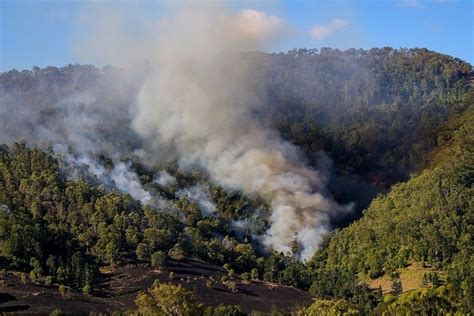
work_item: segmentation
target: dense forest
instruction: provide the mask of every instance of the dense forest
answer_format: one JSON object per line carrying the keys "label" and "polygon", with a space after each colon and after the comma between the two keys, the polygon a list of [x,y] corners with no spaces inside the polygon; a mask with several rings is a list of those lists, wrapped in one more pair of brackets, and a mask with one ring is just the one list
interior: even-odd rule
{"label": "dense forest", "polygon": [[[303,262],[299,259],[300,246],[295,238],[290,253],[280,253],[264,248],[259,238],[269,227],[269,205],[257,197],[227,190],[211,181],[203,170],[182,171],[176,161],[165,155],[159,164],[143,163],[136,155],[140,140],[129,126],[129,117],[121,114],[133,99],[147,70],[145,65],[132,70],[75,65],[20,71],[14,70],[0,74],[0,141],[6,144],[0,147],[0,262],[4,271],[17,271],[20,277],[49,286],[66,287],[91,295],[100,294],[98,285],[104,278],[101,268],[139,262],[166,269],[168,261],[195,258],[221,266],[228,272],[228,278],[222,280],[231,290],[236,288],[234,278],[250,282],[266,281],[308,290],[316,299],[312,305],[293,311],[299,315],[440,315],[448,313],[469,314],[474,305],[474,208],[473,204],[474,152],[474,91],[468,86],[473,67],[458,59],[423,49],[402,49],[340,50],[324,48],[319,51],[302,49],[280,54],[246,53],[242,57],[257,61],[254,80],[262,82],[266,105],[255,113],[260,121],[300,148],[312,166],[325,169],[330,176],[329,189],[339,203],[356,203],[354,212],[344,218],[333,219],[334,230],[310,260]],[[137,310],[128,313],[190,315],[241,315],[239,306],[204,307],[194,301],[192,290],[159,282],[137,295]],[[91,173],[85,160],[71,158],[81,145],[107,142],[103,152],[92,152],[98,164],[111,174],[123,166],[135,175],[136,186],[152,195],[153,203],[111,181]],[[56,122],[64,115],[75,118],[79,111],[88,111],[101,121],[100,131],[85,125],[80,141]],[[408,291],[402,287],[400,272],[415,263],[425,267],[422,287]],[[370,285],[383,277],[390,278],[390,291]],[[65,151],[57,151],[57,143],[71,146]],[[9,112],[13,103],[19,109],[14,113]],[[121,151],[120,158],[112,157]],[[104,110],[113,105],[115,110]]]}

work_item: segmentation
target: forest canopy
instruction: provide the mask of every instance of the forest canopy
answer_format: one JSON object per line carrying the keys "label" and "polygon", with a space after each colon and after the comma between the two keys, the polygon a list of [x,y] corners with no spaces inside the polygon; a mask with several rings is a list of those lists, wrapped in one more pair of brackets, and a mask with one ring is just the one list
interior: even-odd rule
{"label": "forest canopy", "polygon": [[[35,282],[69,287],[93,294],[104,277],[100,267],[125,265],[132,260],[160,267],[187,257],[195,258],[221,266],[232,276],[237,275],[246,281],[259,280],[287,285],[310,291],[318,299],[312,306],[299,310],[300,315],[343,313],[349,314],[396,313],[412,309],[425,313],[458,311],[468,313],[472,308],[474,293],[473,195],[474,158],[474,92],[469,86],[473,66],[458,59],[424,49],[377,48],[368,50],[323,48],[319,50],[301,49],[279,54],[245,53],[241,57],[254,61],[252,84],[261,88],[265,104],[253,113],[259,122],[299,149],[306,162],[329,181],[328,190],[339,204],[355,203],[354,211],[350,215],[331,218],[332,228],[337,228],[327,236],[311,260],[301,261],[302,246],[297,233],[287,252],[278,252],[264,247],[261,237],[271,226],[271,205],[258,196],[247,195],[214,182],[209,173],[201,169],[184,170],[172,151],[161,150],[158,161],[152,163],[141,155],[142,141],[133,128],[127,112],[147,74],[146,65],[128,69],[83,65],[5,72],[0,74],[0,142],[5,144],[0,147],[0,260],[3,268],[28,274]],[[427,274],[424,288],[404,293],[398,272],[415,262],[442,272],[443,277]],[[137,298],[139,308],[144,310],[160,308],[149,302],[169,286],[156,284]],[[388,275],[393,283],[392,294],[369,287],[369,282]],[[191,292],[169,287],[183,294],[185,305],[205,311],[194,303]],[[86,156],[81,146],[91,146]],[[229,307],[229,311],[240,313],[239,308]]]}

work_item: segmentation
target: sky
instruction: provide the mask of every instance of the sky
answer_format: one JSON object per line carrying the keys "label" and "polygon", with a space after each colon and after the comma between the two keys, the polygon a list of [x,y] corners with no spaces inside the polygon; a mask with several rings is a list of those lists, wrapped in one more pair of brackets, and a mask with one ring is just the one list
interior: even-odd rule
{"label": "sky", "polygon": [[[408,48],[423,47],[459,58],[474,64],[474,21],[474,0],[315,0],[311,1],[295,0],[280,0],[238,1],[232,0],[224,3],[237,11],[247,9],[257,10],[269,15],[278,17],[290,31],[269,47],[268,51],[285,52],[293,48],[312,48],[331,47],[340,49],[382,47]],[[152,21],[165,16],[170,4],[164,1],[143,0],[111,1],[89,0],[0,0],[0,71],[30,69],[34,66],[61,66],[73,63],[95,63],[77,51],[78,39],[83,38],[85,32],[91,32],[87,26],[88,16],[93,16],[94,12],[100,8],[119,10],[132,17],[131,21],[135,21],[130,27],[139,29],[139,25],[145,21]]]}

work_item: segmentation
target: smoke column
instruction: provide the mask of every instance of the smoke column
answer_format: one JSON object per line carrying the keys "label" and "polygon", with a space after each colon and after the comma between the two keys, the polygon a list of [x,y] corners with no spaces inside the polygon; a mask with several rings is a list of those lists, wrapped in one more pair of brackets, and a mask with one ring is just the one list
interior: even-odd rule
{"label": "smoke column", "polygon": [[258,195],[267,201],[271,208],[271,227],[263,238],[264,245],[277,251],[290,252],[290,245],[296,237],[301,247],[300,255],[304,260],[311,256],[328,230],[329,216],[346,210],[324,193],[326,178],[305,164],[297,148],[291,144],[282,140],[277,134],[261,125],[252,114],[263,102],[258,80],[252,77],[252,70],[255,66],[248,58],[244,58],[240,52],[261,49],[282,32],[285,26],[281,19],[254,10],[245,10],[235,13],[218,6],[199,5],[177,8],[154,29],[152,50],[147,57],[151,64],[151,73],[140,91],[132,122],[133,128],[148,143],[150,148],[159,148],[161,144],[171,145],[178,152],[181,166],[197,165],[206,169],[214,181],[229,189],[240,190],[252,196]]}
{"label": "smoke column", "polygon": [[[137,175],[121,159],[132,153],[151,165],[160,161],[165,148],[172,148],[183,170],[195,166],[206,169],[213,181],[227,189],[241,191],[248,195],[262,197],[271,209],[270,228],[261,239],[268,248],[290,253],[290,245],[296,238],[300,245],[300,257],[306,259],[312,255],[329,229],[329,219],[348,210],[336,203],[326,192],[327,175],[308,166],[297,147],[281,139],[276,132],[264,126],[254,115],[265,103],[264,80],[257,76],[258,54],[249,55],[241,52],[263,50],[288,32],[288,26],[280,18],[250,9],[235,12],[219,5],[201,3],[197,5],[183,5],[173,8],[157,22],[152,22],[132,29],[140,31],[140,36],[131,35],[127,15],[117,14],[108,8],[79,20],[89,23],[81,50],[101,63],[132,64],[146,59],[146,71],[126,72],[127,77],[117,75],[111,70],[96,74],[94,81],[77,73],[69,85],[77,81],[89,83],[82,91],[74,91],[69,95],[58,95],[53,100],[46,99],[32,107],[28,107],[31,95],[20,99],[15,93],[7,95],[0,92],[0,123],[3,127],[0,140],[7,143],[19,139],[26,139],[31,144],[45,147],[48,143],[68,145],[61,151],[73,166],[88,164],[90,172],[147,204],[156,199],[142,187]],[[101,153],[107,154],[117,163],[110,173],[92,159]],[[159,174],[155,180],[157,184],[171,185],[174,179]],[[72,149],[81,159],[67,155],[68,148]]]}

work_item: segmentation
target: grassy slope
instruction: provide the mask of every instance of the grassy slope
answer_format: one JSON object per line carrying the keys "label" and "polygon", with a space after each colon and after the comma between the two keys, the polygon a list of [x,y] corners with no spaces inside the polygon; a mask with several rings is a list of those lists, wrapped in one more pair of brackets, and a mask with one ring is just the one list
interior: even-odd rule
{"label": "grassy slope", "polygon": [[474,171],[474,109],[471,103],[470,108],[462,115],[453,119],[441,128],[438,139],[439,145],[431,166],[407,182],[393,186],[389,194],[377,197],[365,212],[363,217],[348,227],[334,233],[327,246],[314,260],[323,260],[328,268],[340,267],[348,268],[356,273],[366,274],[374,278],[391,271],[406,267],[411,262],[428,262],[437,268],[447,268],[457,255],[473,256],[473,243],[474,207],[472,182]]}

